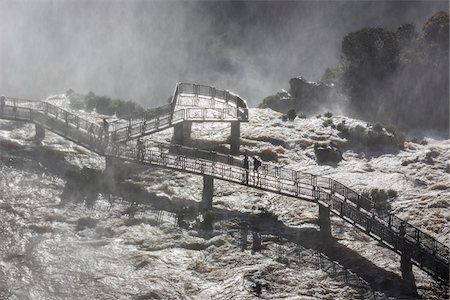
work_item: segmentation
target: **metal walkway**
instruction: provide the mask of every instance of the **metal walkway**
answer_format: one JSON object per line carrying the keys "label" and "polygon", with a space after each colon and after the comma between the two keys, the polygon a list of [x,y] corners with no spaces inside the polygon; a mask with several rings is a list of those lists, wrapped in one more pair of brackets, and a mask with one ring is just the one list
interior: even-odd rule
{"label": "metal walkway", "polygon": [[112,140],[117,142],[130,140],[152,134],[171,127],[182,122],[248,122],[248,109],[245,101],[227,91],[220,90],[207,86],[184,83],[178,83],[172,98],[171,103],[148,111],[142,114],[131,116],[126,120],[120,120],[112,122],[113,128],[111,135]]}
{"label": "metal walkway", "polygon": [[[242,160],[237,157],[170,144],[148,144],[144,159],[137,161],[137,150],[132,140],[125,144],[119,144],[100,136],[91,133],[90,129],[99,130],[100,126],[85,120],[76,115],[45,102],[9,98],[0,118],[34,123],[93,151],[101,155],[127,161],[156,166],[194,174],[206,176],[278,194],[316,203],[329,208],[331,212],[402,256],[406,255],[415,265],[426,272],[445,285],[449,286],[449,248],[419,229],[393,215],[381,217],[375,214],[376,204],[363,196],[332,179],[283,168],[269,164],[262,165],[259,173],[250,172],[242,168]],[[406,225],[403,233],[399,229],[402,222]]]}

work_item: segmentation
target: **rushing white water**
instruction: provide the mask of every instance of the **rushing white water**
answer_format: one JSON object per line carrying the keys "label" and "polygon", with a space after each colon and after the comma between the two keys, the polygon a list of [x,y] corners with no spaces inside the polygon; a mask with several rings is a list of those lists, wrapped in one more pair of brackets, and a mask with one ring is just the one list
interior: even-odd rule
{"label": "rushing white water", "polygon": [[[88,167],[100,170],[104,168],[104,158],[49,132],[40,147],[32,144],[34,129],[32,125],[0,120],[0,291],[0,299],[250,299],[256,298],[251,288],[254,282],[268,282],[271,290],[263,290],[262,297],[280,299],[363,299],[367,293],[359,287],[352,286],[320,269],[308,265],[288,266],[267,255],[240,250],[235,239],[224,233],[217,233],[212,237],[203,237],[195,230],[177,228],[174,216],[143,210],[132,218],[128,213],[129,204],[115,196],[100,193],[92,207],[84,204],[82,198],[67,202],[62,196],[67,180],[65,172],[70,167]],[[242,148],[251,151],[259,151],[268,147],[278,154],[280,163],[290,168],[329,176],[359,191],[370,188],[395,189],[399,196],[392,204],[395,213],[448,244],[450,213],[449,209],[450,179],[445,169],[450,157],[450,141],[430,140],[427,146],[408,143],[406,149],[396,154],[384,154],[368,158],[350,151],[344,152],[344,160],[334,167],[316,164],[312,144],[316,141],[340,140],[335,129],[323,127],[321,119],[297,119],[293,122],[282,122],[279,114],[270,110],[250,109],[250,123],[242,125]],[[312,204],[215,180],[214,206],[231,212],[254,214],[262,207],[275,214],[287,225],[307,232],[316,231],[317,207]],[[175,203],[192,200],[197,202],[201,200],[202,177],[158,169],[136,171],[130,181],[159,197]],[[343,247],[360,255],[362,261],[369,261],[382,270],[375,274],[400,274],[399,257],[337,218],[332,218],[333,234]],[[226,142],[229,131],[227,124],[193,125],[193,138]],[[424,298],[437,299],[436,285],[431,277],[414,267],[419,292]],[[152,139],[169,142],[173,131],[167,130],[154,135]],[[285,141],[285,148],[267,142],[267,136]],[[437,152],[431,164],[424,161],[429,151]],[[90,113],[90,120],[100,120],[100,116]],[[345,118],[348,124],[363,122]],[[405,167],[400,165],[406,160],[413,161]],[[345,117],[333,117],[335,124]]]}

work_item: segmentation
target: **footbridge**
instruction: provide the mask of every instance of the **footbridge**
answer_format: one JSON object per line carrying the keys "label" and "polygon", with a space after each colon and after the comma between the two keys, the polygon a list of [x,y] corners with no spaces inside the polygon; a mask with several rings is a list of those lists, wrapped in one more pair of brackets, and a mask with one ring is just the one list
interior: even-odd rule
{"label": "footbridge", "polygon": [[[146,141],[146,155],[139,155],[134,138],[157,132],[148,128],[157,128],[162,129],[160,125],[137,130],[133,133],[134,129],[151,120],[158,120],[162,123],[162,115],[166,116],[166,128],[187,122],[198,121],[183,108],[184,103],[188,103],[187,109],[200,105],[200,101],[210,102],[207,107],[198,107],[202,120],[240,122],[248,120],[248,112],[245,102],[239,103],[238,96],[232,104],[226,102],[227,96],[219,97],[211,91],[214,96],[203,96],[195,85],[191,85],[192,89],[186,93],[183,86],[178,85],[170,107],[164,107],[160,111],[125,121],[132,126],[132,134],[127,134],[125,139],[118,138],[124,128],[117,124],[114,130],[116,138],[92,134],[91,128],[101,131],[99,124],[90,122],[75,114],[44,101],[37,101],[12,98],[7,98],[6,105],[0,113],[0,117],[4,119],[35,123],[36,140],[40,141],[45,135],[45,130],[49,130],[106,158],[107,168],[114,168],[125,161],[144,165],[160,167],[203,176],[203,185],[202,205],[204,209],[212,208],[213,202],[214,180],[221,180],[247,187],[261,190],[315,203],[319,206],[319,226],[324,242],[331,237],[330,213],[340,218],[399,255],[402,274],[405,281],[415,287],[414,275],[411,268],[414,264],[445,286],[449,286],[449,248],[418,228],[392,214],[383,216],[375,214],[378,205],[357,192],[332,179],[289,169],[270,164],[263,164],[258,173],[242,168],[243,162],[240,157],[198,149],[190,148],[183,145],[157,143]],[[175,114],[184,109],[183,117],[178,124]],[[209,110],[215,111],[209,115]],[[234,112],[229,112],[232,107]]]}
{"label": "footbridge", "polygon": [[192,123],[197,122],[227,122],[231,123],[231,137],[230,141],[232,153],[239,153],[240,131],[240,122],[248,122],[248,108],[246,102],[238,96],[224,90],[220,90],[213,87],[186,83],[178,83],[174,93],[169,104],[149,110],[142,114],[129,116],[126,121],[119,120],[112,123],[113,127],[111,134],[113,142],[120,142],[127,141],[155,133],[174,126],[174,132],[173,143],[180,144],[184,144],[185,140],[190,138]]}

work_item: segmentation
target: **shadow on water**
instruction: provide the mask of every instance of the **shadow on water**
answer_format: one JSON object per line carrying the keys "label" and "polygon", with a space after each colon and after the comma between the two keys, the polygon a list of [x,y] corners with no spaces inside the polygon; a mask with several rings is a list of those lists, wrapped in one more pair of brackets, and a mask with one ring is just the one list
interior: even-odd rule
{"label": "shadow on water", "polygon": [[[84,202],[86,206],[93,208],[100,193],[113,195],[122,199],[130,204],[129,208],[124,213],[133,218],[137,210],[147,209],[162,210],[175,213],[179,227],[189,228],[189,220],[195,219],[201,211],[200,202],[184,199],[171,200],[170,198],[158,195],[131,181],[123,180],[131,175],[125,171],[118,174],[112,174],[107,170],[103,171],[86,168],[80,169],[71,165],[65,161],[63,156],[54,156],[52,151],[45,151],[38,154],[20,150],[13,155],[17,154],[28,159],[33,155],[32,159],[37,159],[47,171],[61,175],[64,169],[63,177],[67,180],[61,199],[61,207],[70,202]],[[227,209],[213,208],[208,214],[204,214],[205,218],[197,229],[204,232],[212,229],[216,223],[224,219],[234,218],[240,221],[244,220],[250,227],[254,231],[281,237],[288,241],[325,254],[332,260],[339,262],[345,268],[355,273],[368,282],[371,288],[382,292],[387,296],[402,299],[421,299],[412,295],[403,284],[402,278],[398,275],[377,266],[355,251],[339,243],[336,239],[332,238],[324,242],[319,231],[314,228],[297,228],[288,226],[277,220],[276,215],[268,215],[266,211],[259,214],[241,212]],[[88,227],[93,225],[89,223],[82,225]],[[37,164],[34,168],[40,168]],[[133,169],[133,164],[129,167]]]}
{"label": "shadow on water", "polygon": [[247,223],[251,231],[267,234],[282,238],[287,241],[324,254],[332,260],[337,261],[344,267],[367,281],[372,289],[383,292],[386,296],[407,299],[421,299],[410,293],[399,275],[379,267],[357,252],[339,243],[336,239],[332,238],[325,241],[321,238],[321,234],[316,228],[297,228],[288,226],[277,220],[276,216],[263,210],[259,214],[247,213],[226,209],[214,208],[207,213],[201,211],[200,202],[184,199],[180,199],[175,202],[168,198],[149,191],[137,184],[130,181],[117,182],[112,190],[105,180],[107,176],[102,172],[97,170],[83,169],[75,176],[73,172],[67,179],[66,188],[64,193],[76,199],[85,199],[86,205],[92,207],[99,193],[111,193],[129,203],[130,205],[124,213],[129,215],[130,219],[134,219],[135,214],[139,211],[149,209],[166,211],[175,213],[178,227],[188,228],[201,212],[203,220],[196,228],[203,233],[204,238],[212,236],[204,233],[211,230],[222,220],[235,219]]}

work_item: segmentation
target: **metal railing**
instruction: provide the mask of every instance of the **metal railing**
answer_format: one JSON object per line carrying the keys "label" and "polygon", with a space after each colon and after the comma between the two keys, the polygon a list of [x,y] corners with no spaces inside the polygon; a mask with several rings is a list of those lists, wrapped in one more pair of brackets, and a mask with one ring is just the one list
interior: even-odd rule
{"label": "metal railing", "polygon": [[174,111],[177,106],[200,107],[215,109],[222,109],[228,111],[229,113],[233,112],[233,114],[239,121],[248,121],[248,108],[246,102],[238,96],[224,90],[220,90],[210,86],[201,85],[186,83],[178,83],[172,98],[172,107]]}
{"label": "metal railing", "polygon": [[[419,267],[430,274],[448,284],[449,276],[449,248],[410,224],[393,215],[379,216],[375,214],[376,204],[338,182],[332,179],[292,170],[269,164],[263,164],[257,172],[242,168],[242,159],[209,151],[175,145],[147,143],[145,149],[138,150],[134,142],[130,142],[125,145],[117,144],[110,140],[108,134],[102,132],[103,128],[61,108],[45,102],[8,98],[0,117],[15,120],[31,121],[44,127],[99,154],[113,156],[126,160],[155,165],[176,170],[202,175],[208,175],[215,178],[249,186],[275,193],[314,202],[319,202],[329,207],[332,212],[365,232],[372,237],[382,242],[395,252],[407,255]],[[402,223],[404,231],[399,228]]]}
{"label": "metal railing", "polygon": [[40,101],[12,98],[7,98],[3,112],[0,112],[0,118],[4,118],[8,119],[33,122],[42,126],[58,134],[99,154],[104,154],[106,148],[108,143],[108,137],[104,133],[102,127],[95,123],[90,122],[74,114],[49,103]]}
{"label": "metal railing", "polygon": [[149,109],[141,113],[132,114],[117,120],[110,122],[111,125],[116,129],[121,127],[125,127],[125,125],[121,124],[122,123],[126,123],[126,126],[128,126],[131,124],[140,123],[155,118],[160,115],[166,114],[171,112],[171,104],[167,104],[167,105]]}
{"label": "metal railing", "polygon": [[185,108],[183,109],[178,109],[173,112],[167,112],[161,115],[153,116],[153,118],[145,119],[138,121],[128,122],[128,125],[119,125],[119,123],[114,123],[111,135],[114,141],[125,141],[152,134],[170,127],[184,121],[191,121],[206,122],[210,121],[214,122],[221,121],[233,121],[237,118],[232,114],[236,110],[222,109],[198,108]]}
{"label": "metal railing", "polygon": [[[364,210],[359,208],[356,203],[347,198],[342,195],[331,194],[320,189],[319,192],[319,202],[329,207],[331,212],[352,224],[373,238],[387,245],[391,250],[411,258],[412,262],[424,271],[448,284],[449,274],[449,248],[410,224],[393,215],[389,215],[384,217],[377,216],[373,211],[371,214]],[[402,226],[406,226],[406,230],[401,230]]]}
{"label": "metal railing", "polygon": [[114,141],[124,141],[151,134],[168,128],[182,121],[203,122],[219,122],[248,121],[248,109],[245,101],[227,91],[218,90],[212,87],[200,85],[183,83],[178,83],[172,98],[172,103],[167,105],[162,106],[137,115],[128,117],[127,120],[118,120],[111,123],[113,129],[111,135]]}

